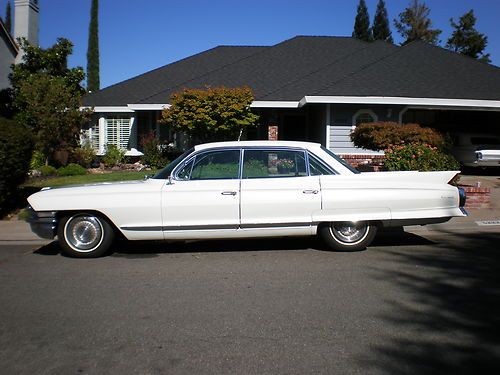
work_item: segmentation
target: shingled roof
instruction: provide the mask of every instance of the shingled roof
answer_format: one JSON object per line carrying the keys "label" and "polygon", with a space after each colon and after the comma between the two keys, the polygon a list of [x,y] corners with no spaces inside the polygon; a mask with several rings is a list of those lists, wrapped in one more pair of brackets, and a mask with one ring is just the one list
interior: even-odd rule
{"label": "shingled roof", "polygon": [[463,99],[500,100],[500,68],[421,42],[415,42],[402,47],[380,41],[369,43],[348,37],[321,37],[299,36],[273,46],[265,47],[221,46],[162,67],[88,95],[84,99],[84,106],[124,106],[128,104],[167,104],[171,94],[185,88],[199,88],[221,86],[232,87],[249,86],[253,91],[257,101],[298,101],[307,96],[368,96]]}

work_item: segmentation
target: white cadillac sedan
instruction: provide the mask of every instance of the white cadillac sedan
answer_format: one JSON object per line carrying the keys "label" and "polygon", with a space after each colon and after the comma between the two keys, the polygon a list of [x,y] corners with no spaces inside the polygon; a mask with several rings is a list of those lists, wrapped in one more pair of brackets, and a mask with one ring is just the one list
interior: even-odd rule
{"label": "white cadillac sedan", "polygon": [[432,172],[394,172],[360,173],[330,151],[318,144],[301,142],[275,141],[244,141],[214,143],[199,145],[187,151],[152,178],[142,181],[94,184],[53,189],[45,188],[29,197],[31,216],[29,220],[32,230],[41,237],[51,239],[57,236],[62,250],[66,255],[84,258],[106,255],[115,237],[121,236],[129,240],[172,240],[320,235],[332,250],[351,251],[364,249],[371,243],[380,227],[398,226],[444,222],[453,217],[464,216],[465,193],[449,183],[458,172],[454,171]]}

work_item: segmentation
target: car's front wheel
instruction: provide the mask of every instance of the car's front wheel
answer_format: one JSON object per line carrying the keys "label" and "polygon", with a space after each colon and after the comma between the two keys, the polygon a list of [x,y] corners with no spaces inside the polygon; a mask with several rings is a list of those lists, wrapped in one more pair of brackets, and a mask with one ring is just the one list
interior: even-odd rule
{"label": "car's front wheel", "polygon": [[100,216],[92,213],[78,213],[63,217],[58,226],[58,240],[60,244],[62,252],[67,256],[81,258],[91,258],[103,256],[107,253],[114,239],[114,230],[107,220]]}
{"label": "car's front wheel", "polygon": [[377,231],[377,227],[367,222],[330,222],[320,226],[318,230],[319,234],[331,249],[339,251],[356,251],[363,250],[372,243]]}

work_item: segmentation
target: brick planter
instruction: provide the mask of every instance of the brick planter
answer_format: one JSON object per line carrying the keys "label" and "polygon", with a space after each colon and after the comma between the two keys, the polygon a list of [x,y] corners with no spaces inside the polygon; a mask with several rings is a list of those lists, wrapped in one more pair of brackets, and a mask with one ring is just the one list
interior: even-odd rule
{"label": "brick planter", "polygon": [[466,194],[466,202],[465,209],[472,209],[491,208],[490,199],[490,192],[491,194],[490,188],[486,188],[476,187],[468,185],[458,185],[464,189]]}
{"label": "brick planter", "polygon": [[385,155],[364,155],[340,154],[339,156],[350,164],[356,168],[363,166],[374,166],[372,165],[378,166],[382,165],[384,160]]}

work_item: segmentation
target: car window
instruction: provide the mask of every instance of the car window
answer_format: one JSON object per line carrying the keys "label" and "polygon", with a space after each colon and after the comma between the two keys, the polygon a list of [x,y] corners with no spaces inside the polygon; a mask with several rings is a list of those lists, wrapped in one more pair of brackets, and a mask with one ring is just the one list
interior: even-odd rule
{"label": "car window", "polygon": [[321,149],[328,154],[337,161],[352,172],[356,174],[359,174],[360,172],[343,159],[338,156],[330,150],[327,148],[323,146],[321,146]]}
{"label": "car window", "polygon": [[244,150],[243,174],[243,178],[262,178],[285,177],[307,176],[307,174],[304,151],[280,150]]}
{"label": "car window", "polygon": [[190,180],[224,179],[239,179],[239,168],[240,150],[223,150],[221,151],[213,151],[204,153],[197,155],[183,167],[179,171],[177,174],[177,179]]}
{"label": "car window", "polygon": [[194,151],[194,148],[191,148],[183,153],[183,154],[179,156],[173,161],[160,171],[154,176],[153,175],[153,179],[167,179],[170,175],[175,167],[182,162],[182,160]]}
{"label": "car window", "polygon": [[327,167],[313,156],[309,153],[309,167],[310,175],[314,176],[317,175],[332,175],[336,173],[330,169]]}

